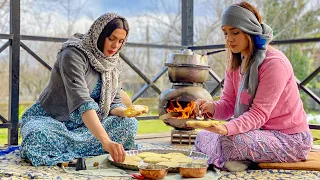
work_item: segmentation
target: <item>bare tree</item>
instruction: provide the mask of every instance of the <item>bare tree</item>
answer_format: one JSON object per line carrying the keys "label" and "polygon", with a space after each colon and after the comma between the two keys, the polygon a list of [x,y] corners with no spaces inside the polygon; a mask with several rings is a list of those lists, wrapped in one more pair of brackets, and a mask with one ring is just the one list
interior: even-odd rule
{"label": "bare tree", "polygon": [[[0,4],[0,14],[1,18],[0,23],[0,32],[3,33],[9,33],[9,1],[7,0],[3,0]],[[3,41],[5,40],[0,40],[0,42]]]}
{"label": "bare tree", "polygon": [[[0,74],[1,84],[2,88],[0,88],[0,102],[6,100],[9,95],[9,63],[8,58],[9,60],[8,50],[6,50],[0,53]],[[2,0],[4,1],[0,2],[0,15],[1,17],[0,22],[0,33],[9,33],[9,1],[7,0]],[[6,42],[9,40],[1,39],[0,40],[0,47]]]}
{"label": "bare tree", "polygon": [[0,3],[0,9],[2,9],[8,1],[9,0],[4,0],[4,1]]}
{"label": "bare tree", "polygon": [[[28,28],[21,28],[23,32],[20,34],[42,34],[45,36],[70,37],[73,32],[74,27],[87,1],[88,0],[80,1],[82,2],[72,0],[64,1],[36,0],[30,2],[34,8],[25,12],[21,18],[23,19],[27,17],[30,17],[22,22],[22,26],[29,27],[28,23],[33,25],[32,29]],[[29,99],[31,98],[35,100],[39,95],[47,83],[49,78],[50,72],[45,68],[26,52],[22,50],[21,57],[21,89],[20,94],[22,95],[22,99],[25,98]],[[40,57],[50,65],[52,66],[56,59],[57,53],[61,47],[61,43],[41,42],[27,41],[23,42]],[[57,18],[57,12],[61,12],[62,16],[67,16],[66,20]],[[58,21],[60,22],[58,26],[52,26]]]}

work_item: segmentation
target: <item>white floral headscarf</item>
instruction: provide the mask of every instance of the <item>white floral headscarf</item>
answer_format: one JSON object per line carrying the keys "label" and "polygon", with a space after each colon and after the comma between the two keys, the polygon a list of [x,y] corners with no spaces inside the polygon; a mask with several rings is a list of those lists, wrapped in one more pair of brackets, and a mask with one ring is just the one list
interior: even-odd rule
{"label": "white floral headscarf", "polygon": [[122,45],[115,55],[111,57],[106,56],[98,49],[97,44],[98,39],[102,31],[109,22],[116,18],[126,19],[114,13],[106,13],[98,18],[91,26],[86,34],[77,33],[66,42],[62,46],[60,52],[64,49],[71,46],[79,49],[84,52],[87,56],[91,65],[93,66],[95,70],[101,73],[102,83],[100,99],[99,105],[100,111],[98,112],[99,118],[103,119],[109,114],[111,102],[113,101],[119,88],[119,81],[121,70],[121,62],[119,57],[119,53],[125,42]]}

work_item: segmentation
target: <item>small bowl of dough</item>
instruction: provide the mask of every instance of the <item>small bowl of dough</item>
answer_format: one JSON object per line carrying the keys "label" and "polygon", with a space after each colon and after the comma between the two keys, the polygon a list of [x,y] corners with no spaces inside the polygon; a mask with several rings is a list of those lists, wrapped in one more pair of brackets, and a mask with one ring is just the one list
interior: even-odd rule
{"label": "small bowl of dough", "polygon": [[179,165],[179,171],[182,177],[187,178],[200,178],[204,176],[207,172],[207,168],[208,168],[207,164],[203,163],[184,163]]}
{"label": "small bowl of dough", "polygon": [[158,180],[162,179],[167,175],[169,166],[154,164],[142,164],[138,166],[139,168],[139,172],[144,178],[152,180]]}

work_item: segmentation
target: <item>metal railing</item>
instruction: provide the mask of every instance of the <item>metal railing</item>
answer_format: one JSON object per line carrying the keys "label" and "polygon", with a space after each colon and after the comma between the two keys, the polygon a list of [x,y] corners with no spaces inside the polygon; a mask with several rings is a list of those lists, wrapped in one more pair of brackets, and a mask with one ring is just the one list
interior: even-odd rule
{"label": "metal railing", "polygon": [[[67,38],[46,37],[36,36],[20,35],[20,0],[10,0],[10,34],[0,34],[0,39],[9,39],[0,48],[0,53],[7,48],[10,47],[10,68],[9,77],[10,82],[9,93],[9,121],[0,115],[0,122],[1,120],[0,128],[8,128],[9,132],[8,141],[10,145],[14,145],[18,144],[18,124],[19,90],[20,64],[20,47],[24,49],[27,52],[47,69],[49,70],[53,69],[45,61],[20,40],[55,42],[63,42],[67,40]],[[183,49],[188,48],[193,50],[214,49],[225,49],[225,44],[202,46],[193,46],[193,0],[183,0],[181,4],[182,6],[182,46],[173,46],[153,44],[135,43],[127,43],[127,47],[139,47],[171,49]],[[167,72],[168,68],[164,67],[152,78],[150,79],[144,74],[122,53],[120,53],[120,57],[147,83],[131,98],[134,103],[147,89],[151,88],[160,95],[162,91],[155,83],[158,79]],[[306,93],[320,105],[320,98],[305,86],[311,80],[320,72],[320,67],[319,67],[302,81],[297,80],[298,87]],[[320,42],[320,38],[307,38],[305,39],[284,40],[278,41],[272,41],[271,44],[284,44],[301,43]],[[213,94],[220,90],[223,84],[223,80],[212,71],[208,74],[219,84],[210,92]],[[138,117],[138,120],[158,119],[158,116],[146,116],[144,117]],[[315,129],[320,129],[320,125],[310,125],[310,128]]]}

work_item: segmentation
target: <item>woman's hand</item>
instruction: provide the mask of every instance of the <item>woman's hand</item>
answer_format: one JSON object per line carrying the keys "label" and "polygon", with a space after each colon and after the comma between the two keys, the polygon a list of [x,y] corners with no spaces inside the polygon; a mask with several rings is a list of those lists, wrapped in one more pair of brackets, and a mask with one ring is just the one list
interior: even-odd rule
{"label": "woman's hand", "polygon": [[207,128],[201,128],[203,129],[217,134],[222,135],[226,135],[228,134],[228,130],[225,125],[221,124],[222,125],[218,125]]}
{"label": "woman's hand", "polygon": [[124,111],[127,109],[121,106],[119,106],[111,110],[109,114],[112,115],[122,117],[127,117],[124,115]]}
{"label": "woman's hand", "polygon": [[125,159],[125,153],[124,149],[122,145],[112,141],[109,137],[101,123],[99,119],[95,110],[87,110],[89,111],[84,112],[82,116],[83,122],[92,133],[100,142],[101,143],[104,150],[110,153],[111,156],[115,162],[123,162]]}
{"label": "woman's hand", "polygon": [[115,162],[123,162],[125,159],[126,154],[124,149],[122,145],[113,141],[109,140],[105,142],[102,142],[103,149],[108,152],[109,152],[109,153],[114,161]]}
{"label": "woman's hand", "polygon": [[202,99],[197,99],[195,103],[195,107],[194,112],[195,110],[196,116],[198,116],[208,118],[212,118],[214,114],[215,110],[215,107],[212,101],[210,101]]}

